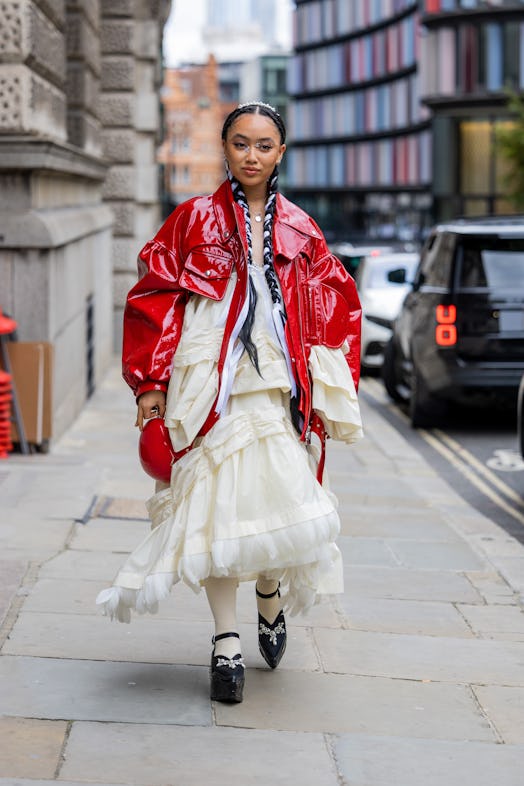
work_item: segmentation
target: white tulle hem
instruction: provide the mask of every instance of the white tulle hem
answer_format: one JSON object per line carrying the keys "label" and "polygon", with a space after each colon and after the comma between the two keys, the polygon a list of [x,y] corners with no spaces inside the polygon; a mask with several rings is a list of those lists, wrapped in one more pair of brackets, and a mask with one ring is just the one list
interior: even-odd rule
{"label": "white tulle hem", "polygon": [[168,596],[173,585],[181,581],[198,593],[208,577],[233,577],[240,581],[253,581],[260,575],[280,581],[284,609],[292,615],[305,612],[314,605],[322,594],[334,594],[343,592],[342,563],[340,553],[333,540],[339,528],[338,515],[333,511],[327,515],[286,527],[276,532],[260,534],[255,536],[214,542],[211,553],[184,555],[178,561],[175,553],[163,554],[148,574],[126,572],[125,567],[118,575],[113,586],[100,592],[96,601],[106,615],[121,622],[130,622],[132,609],[140,614],[157,613],[159,602]]}

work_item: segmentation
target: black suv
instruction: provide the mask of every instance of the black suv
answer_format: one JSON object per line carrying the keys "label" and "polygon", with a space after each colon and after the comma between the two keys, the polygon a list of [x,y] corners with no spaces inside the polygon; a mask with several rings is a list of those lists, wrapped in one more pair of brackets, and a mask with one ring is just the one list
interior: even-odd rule
{"label": "black suv", "polygon": [[383,377],[387,391],[395,401],[409,401],[410,418],[414,427],[434,426],[445,413],[449,402],[471,403],[509,395],[515,397],[524,368],[524,217],[498,218],[463,220],[436,226],[431,232],[422,251],[412,290],[406,297],[385,354]]}

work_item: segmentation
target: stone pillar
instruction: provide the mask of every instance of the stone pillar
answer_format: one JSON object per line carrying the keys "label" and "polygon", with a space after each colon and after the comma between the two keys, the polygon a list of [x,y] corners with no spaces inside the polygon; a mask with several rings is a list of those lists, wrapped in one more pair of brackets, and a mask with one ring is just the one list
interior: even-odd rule
{"label": "stone pillar", "polygon": [[67,31],[66,39],[67,47],[67,121],[68,141],[87,152],[97,156],[102,154],[101,125],[98,115],[101,64],[100,53],[100,17],[99,0],[80,0],[75,2],[69,0],[66,5]]}
{"label": "stone pillar", "polygon": [[115,350],[119,351],[121,345],[122,315],[126,294],[136,279],[136,259],[138,251],[156,231],[160,223],[159,182],[156,152],[159,136],[159,106],[161,34],[169,12],[170,2],[163,0],[148,2],[144,0],[102,0],[102,89],[100,105],[103,128],[103,151],[111,166],[104,187],[104,200],[113,210],[114,222],[113,248],[114,320]]}

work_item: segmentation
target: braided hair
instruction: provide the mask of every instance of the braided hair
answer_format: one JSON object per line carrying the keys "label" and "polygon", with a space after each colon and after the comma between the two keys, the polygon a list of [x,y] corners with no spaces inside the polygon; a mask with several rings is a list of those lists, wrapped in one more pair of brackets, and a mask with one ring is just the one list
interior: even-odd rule
{"label": "braided hair", "polygon": [[[273,304],[278,306],[283,324],[285,324],[286,318],[281,294],[273,263],[273,249],[272,240],[274,215],[278,185],[278,169],[276,165],[268,182],[268,192],[265,206],[263,236],[263,253],[265,278],[272,298]],[[222,131],[222,139],[226,141],[228,131],[237,118],[244,114],[261,114],[271,119],[277,128],[283,145],[287,134],[283,121],[279,113],[270,105],[259,102],[254,102],[240,105],[227,116]],[[257,298],[257,294],[251,275],[249,275],[249,306],[248,313],[239,334],[240,339],[251,361],[260,375],[257,350],[252,340],[251,333],[254,321]],[[248,263],[252,265],[252,233],[248,202],[240,182],[228,171],[228,176],[231,183],[234,199],[243,208],[248,244]]]}

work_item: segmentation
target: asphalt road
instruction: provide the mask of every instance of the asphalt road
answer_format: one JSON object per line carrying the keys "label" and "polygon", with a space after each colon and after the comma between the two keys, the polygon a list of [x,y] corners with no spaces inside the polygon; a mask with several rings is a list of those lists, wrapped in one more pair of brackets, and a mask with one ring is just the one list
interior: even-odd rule
{"label": "asphalt road", "polygon": [[511,409],[497,413],[476,410],[462,411],[447,423],[436,429],[412,429],[404,409],[390,400],[379,378],[366,377],[362,380],[360,394],[407,439],[455,490],[477,509],[524,544],[524,461],[518,452],[516,432],[516,415]]}

